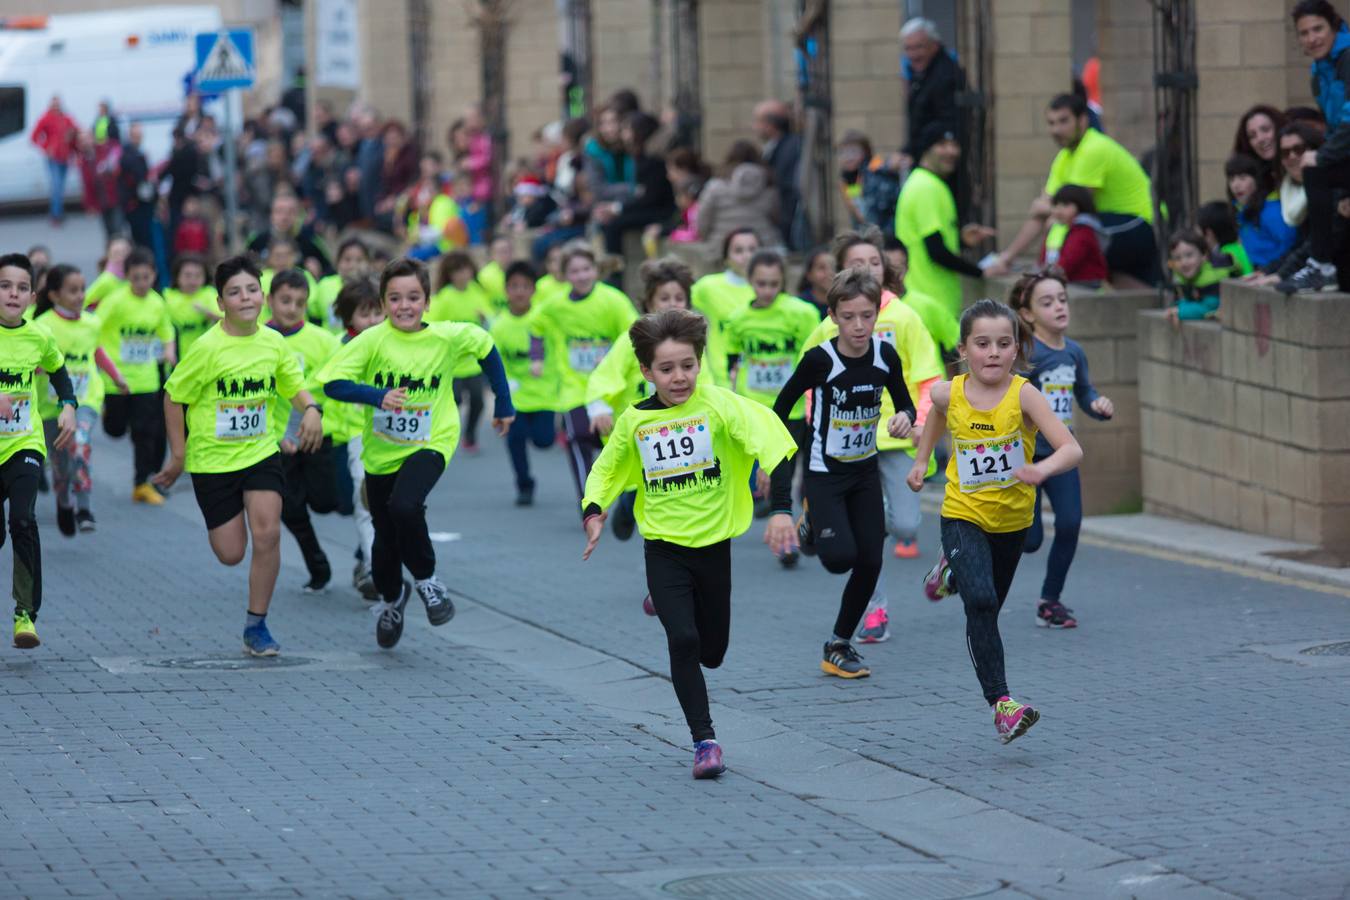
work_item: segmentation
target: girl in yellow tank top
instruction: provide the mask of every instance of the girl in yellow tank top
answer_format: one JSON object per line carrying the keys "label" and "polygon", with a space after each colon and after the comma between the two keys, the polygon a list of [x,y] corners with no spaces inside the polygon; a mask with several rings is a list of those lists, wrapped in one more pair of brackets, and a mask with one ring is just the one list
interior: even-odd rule
{"label": "girl in yellow tank top", "polygon": [[[934,602],[959,591],[965,608],[968,647],[985,700],[990,705],[998,738],[1006,743],[1022,735],[1040,719],[1038,711],[1009,697],[997,617],[1010,589],[1033,512],[1036,486],[1052,475],[1074,468],[1082,457],[1082,449],[1039,391],[1011,371],[1030,340],[1013,309],[987,298],[974,304],[961,316],[959,351],[970,372],[934,386],[931,392],[932,408],[916,450],[916,459],[907,480],[912,491],[921,491],[930,455],[945,429],[952,433],[952,450],[941,516],[942,555],[926,580],[925,591]],[[1033,463],[1036,432],[1041,432],[1055,452]]]}

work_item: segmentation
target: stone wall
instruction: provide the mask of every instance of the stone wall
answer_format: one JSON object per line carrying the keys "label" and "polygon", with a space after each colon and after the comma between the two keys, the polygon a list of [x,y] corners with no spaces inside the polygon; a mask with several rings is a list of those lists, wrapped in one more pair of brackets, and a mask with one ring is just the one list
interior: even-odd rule
{"label": "stone wall", "polygon": [[1279,538],[1338,548],[1350,547],[1350,296],[1336,294],[1286,296],[1229,282],[1223,286],[1222,322],[1185,323],[1178,332],[1156,311],[1139,315],[1139,391],[1142,410],[1142,456],[1145,509]]}

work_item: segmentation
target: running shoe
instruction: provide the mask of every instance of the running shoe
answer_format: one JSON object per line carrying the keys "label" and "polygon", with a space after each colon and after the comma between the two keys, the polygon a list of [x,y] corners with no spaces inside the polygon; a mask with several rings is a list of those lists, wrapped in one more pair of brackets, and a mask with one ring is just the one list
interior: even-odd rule
{"label": "running shoe", "polygon": [[795,569],[801,554],[797,551],[793,550],[785,553],[779,557],[780,565],[785,569]]}
{"label": "running shoe", "polygon": [[398,643],[403,632],[405,608],[412,594],[412,585],[405,580],[398,600],[394,602],[383,600],[372,608],[372,614],[377,616],[376,636],[378,645],[385,649],[391,649]]}
{"label": "running shoe", "polygon": [[1336,288],[1338,278],[1335,266],[1321,264],[1310,259],[1306,264],[1289,278],[1280,281],[1276,286],[1276,290],[1285,294],[1304,293],[1313,293]]}
{"label": "running shoe", "polygon": [[246,628],[243,633],[243,646],[246,654],[257,657],[270,657],[279,655],[280,646],[271,635],[264,620],[252,626]]}
{"label": "running shoe", "polygon": [[914,559],[920,557],[920,552],[916,541],[897,541],[894,547],[894,557],[901,559]]}
{"label": "running shoe", "polygon": [[58,505],[56,518],[59,532],[66,537],[74,537],[77,529],[74,509],[69,507],[63,507]]}
{"label": "running shoe", "polygon": [[827,641],[824,645],[824,650],[821,670],[827,674],[847,679],[863,678],[870,676],[870,669],[861,662],[862,658],[849,642]]}
{"label": "running shoe", "polygon": [[657,613],[654,603],[650,594],[647,594],[644,598],[642,604],[642,608],[645,614],[649,616],[655,617]]}
{"label": "running shoe", "polygon": [[375,585],[371,571],[362,563],[358,563],[353,573],[353,586],[361,595],[363,599],[369,602],[381,600],[379,592]]}
{"label": "running shoe", "polygon": [[879,605],[866,615],[861,628],[858,633],[858,642],[866,644],[879,643],[889,640],[890,636],[888,624],[888,614],[886,608]]}
{"label": "running shoe", "polygon": [[696,741],[695,748],[695,758],[693,768],[693,779],[711,779],[723,774],[726,770],[720,745],[714,740]]}
{"label": "running shoe", "polygon": [[1002,696],[991,708],[993,712],[995,728],[1001,742],[1006,744],[1026,733],[1039,719],[1039,712],[1032,707],[1020,703],[1007,696]]}
{"label": "running shoe", "polygon": [[76,521],[79,532],[84,533],[93,533],[96,529],[96,521],[91,512],[85,510],[81,510],[76,513]]}
{"label": "running shoe", "polygon": [[514,503],[518,507],[525,507],[532,506],[534,501],[533,493],[533,489],[527,490],[519,490]]}
{"label": "running shoe", "polygon": [[926,576],[924,582],[924,592],[930,601],[936,602],[958,592],[954,583],[951,569],[944,552],[940,556],[939,560]]}
{"label": "running shoe", "polygon": [[1077,623],[1070,609],[1064,606],[1058,601],[1052,602],[1041,602],[1038,607],[1036,624],[1041,627],[1064,629],[1069,628],[1076,628]]}
{"label": "running shoe", "polygon": [[803,510],[796,524],[800,554],[810,557],[816,556],[817,551],[809,518],[809,511],[807,502],[804,498],[802,502]]}
{"label": "running shoe", "polygon": [[29,614],[25,611],[14,614],[13,646],[22,649],[30,649],[38,647],[41,643]]}
{"label": "running shoe", "polygon": [[442,625],[451,620],[455,614],[455,608],[446,588],[439,578],[434,575],[429,578],[416,582],[416,589],[425,607],[428,619],[431,625],[436,626]]}
{"label": "running shoe", "polygon": [[309,581],[303,586],[302,591],[307,594],[316,594],[325,592],[332,576],[331,570],[326,566],[316,572],[312,572]]}
{"label": "running shoe", "polygon": [[612,531],[616,539],[620,541],[627,541],[632,537],[636,528],[636,522],[634,508],[631,501],[625,496],[621,496],[615,507],[611,517]]}
{"label": "running shoe", "polygon": [[134,487],[132,495],[133,502],[154,506],[160,506],[164,504],[164,496],[149,483],[142,483]]}

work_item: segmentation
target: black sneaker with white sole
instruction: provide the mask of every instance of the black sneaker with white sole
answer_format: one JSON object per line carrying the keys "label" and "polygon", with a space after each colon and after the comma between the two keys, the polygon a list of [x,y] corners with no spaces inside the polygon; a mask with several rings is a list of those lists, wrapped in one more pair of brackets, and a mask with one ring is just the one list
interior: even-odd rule
{"label": "black sneaker with white sole", "polygon": [[1313,293],[1328,289],[1334,289],[1337,285],[1337,272],[1334,266],[1324,265],[1310,260],[1290,278],[1280,281],[1275,289],[1284,294],[1305,293]]}
{"label": "black sneaker with white sole", "polygon": [[434,576],[416,583],[416,589],[424,604],[429,622],[434,626],[439,626],[451,620],[455,614],[455,607],[449,596],[448,591],[438,577]]}
{"label": "black sneaker with white sole", "polygon": [[312,572],[309,581],[303,586],[302,591],[307,594],[316,594],[325,592],[330,581],[331,581],[332,573],[330,568],[321,568],[316,571]]}
{"label": "black sneaker with white sole", "polygon": [[377,616],[376,635],[378,645],[385,649],[391,649],[398,643],[403,632],[405,608],[412,594],[413,589],[411,584],[405,580],[398,600],[394,602],[382,601],[372,608],[372,613]]}
{"label": "black sneaker with white sole", "polygon": [[76,513],[76,521],[79,533],[90,533],[96,531],[96,522],[92,513],[86,510],[81,510]]}

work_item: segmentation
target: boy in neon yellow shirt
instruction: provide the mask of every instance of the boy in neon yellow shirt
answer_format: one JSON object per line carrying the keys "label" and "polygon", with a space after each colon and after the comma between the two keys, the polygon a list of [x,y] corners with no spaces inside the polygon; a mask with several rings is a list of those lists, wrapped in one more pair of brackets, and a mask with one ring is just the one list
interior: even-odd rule
{"label": "boy in neon yellow shirt", "polygon": [[205,259],[194,254],[183,254],[175,258],[171,270],[172,287],[165,290],[164,297],[177,338],[177,351],[179,358],[186,354],[192,343],[220,319],[220,314],[215,287],[207,283],[208,273]]}
{"label": "boy in neon yellow shirt", "polygon": [[173,372],[165,387],[164,408],[171,458],[153,481],[167,492],[185,470],[191,474],[194,493],[205,522],[212,551],[221,562],[232,567],[243,560],[251,536],[253,549],[248,580],[248,607],[243,639],[244,652],[253,656],[276,656],[281,648],[268,629],[266,619],[280,567],[280,522],[285,485],[277,440],[269,426],[268,405],[273,394],[289,398],[293,408],[303,414],[296,440],[301,451],[312,451],[323,441],[321,413],[309,392],[303,389],[303,376],[292,349],[276,331],[258,325],[264,303],[258,269],[248,257],[236,256],[220,262],[214,276],[223,315],[221,323],[199,339]]}
{"label": "boy in neon yellow shirt", "polygon": [[318,279],[317,290],[311,293],[308,311],[309,320],[338,335],[343,334],[344,326],[334,308],[337,297],[344,285],[354,280],[369,277],[370,253],[363,241],[355,237],[346,239],[340,244],[336,261],[337,273]]}

